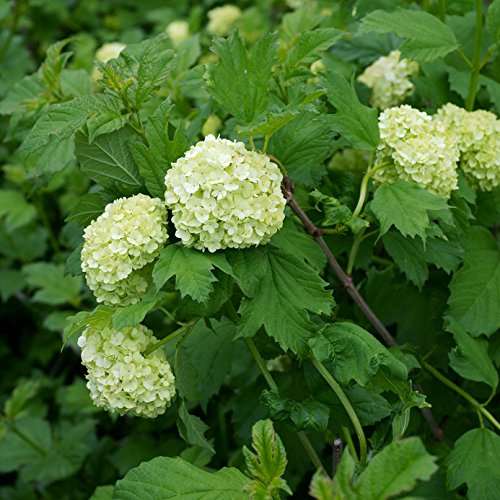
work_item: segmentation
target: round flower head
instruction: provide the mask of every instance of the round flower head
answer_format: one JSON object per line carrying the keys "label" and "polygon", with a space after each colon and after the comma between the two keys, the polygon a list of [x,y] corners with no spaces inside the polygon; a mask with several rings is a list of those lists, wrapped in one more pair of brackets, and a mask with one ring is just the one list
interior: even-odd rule
{"label": "round flower head", "polygon": [[286,202],[281,192],[282,175],[277,165],[271,162],[267,156],[256,152],[246,150],[244,144],[208,135],[204,140],[191,147],[189,151],[172,165],[165,178],[166,190],[165,195],[167,206],[172,209],[172,221],[176,228],[176,235],[188,246],[211,251],[227,248],[242,248],[265,243],[282,227]]}
{"label": "round flower head", "polygon": [[148,280],[146,270],[141,273],[137,272],[155,259],[168,239],[166,229],[167,210],[161,200],[141,194],[128,198],[120,198],[106,206],[103,214],[91,223],[84,231],[84,245],[81,253],[82,269],[86,274],[87,283],[96,296],[97,301],[112,305],[125,305],[138,302],[148,286]]}
{"label": "round flower head", "polygon": [[182,20],[177,20],[172,22],[166,27],[165,31],[174,43],[177,44],[187,39],[190,35],[189,30],[189,25],[186,21]]}
{"label": "round flower head", "polygon": [[457,162],[460,155],[454,135],[448,132],[444,124],[432,120],[430,116],[406,105],[385,110],[379,117],[379,123],[381,142],[377,152],[377,163],[388,163],[388,165],[375,172],[374,178],[379,182],[383,183],[398,180],[412,181],[431,192],[445,198],[449,197],[452,190],[457,189]]}
{"label": "round flower head", "polygon": [[91,325],[83,333],[78,340],[78,344],[81,349],[82,364],[87,368],[87,386],[94,404],[107,410],[121,414],[129,413],[139,416],[152,418],[164,413],[175,394],[174,375],[162,349],[158,349],[145,356],[141,353],[158,341],[146,326],[127,327],[118,332],[105,322]]}
{"label": "round flower head", "polygon": [[379,58],[362,73],[357,79],[372,89],[372,95],[370,101],[372,105],[380,109],[385,109],[391,106],[401,104],[407,96],[413,92],[415,87],[409,78],[418,72],[419,67],[417,63],[408,59],[400,59],[400,52],[396,49],[387,56]]}
{"label": "round flower head", "polygon": [[227,36],[237,21],[241,18],[242,14],[241,10],[237,6],[228,4],[223,6],[215,8],[209,11],[207,15],[209,20],[207,27],[208,32],[218,36]]}
{"label": "round flower head", "polygon": [[500,122],[493,113],[482,110],[469,112],[452,104],[448,103],[437,112],[435,119],[443,124],[450,132],[455,134],[461,154],[460,159],[460,166],[468,180],[475,186],[485,191],[489,191],[500,185]]}
{"label": "round flower head", "polygon": [[[118,42],[113,42],[104,44],[96,51],[95,58],[97,60],[105,63],[112,59],[118,58],[120,54],[126,47],[126,45]],[[92,72],[92,77],[94,81],[98,80],[101,76],[99,71],[95,66]]]}

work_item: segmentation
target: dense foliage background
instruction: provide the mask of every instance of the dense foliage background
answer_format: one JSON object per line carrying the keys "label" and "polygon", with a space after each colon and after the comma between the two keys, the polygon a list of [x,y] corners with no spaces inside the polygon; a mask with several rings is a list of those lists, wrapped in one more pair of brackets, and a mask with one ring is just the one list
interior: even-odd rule
{"label": "dense foliage background", "polygon": [[[241,15],[226,27],[210,27],[209,11],[222,4],[213,1],[109,0],[0,0],[0,236],[1,394],[0,447],[1,499],[167,498],[197,493],[197,498],[278,498],[282,496],[359,499],[406,498],[500,498],[498,367],[500,363],[500,188],[483,191],[460,172],[458,186],[447,200],[405,179],[394,184],[372,183],[374,152],[379,144],[378,110],[371,106],[371,89],[355,79],[373,62],[397,49],[420,65],[405,103],[433,115],[444,104],[500,112],[500,3],[468,0],[238,1]],[[170,242],[153,268],[154,286],[139,304],[120,308],[97,305],[80,269],[83,229],[115,199],[140,193],[163,198],[163,176],[171,164],[208,133],[245,142],[247,148],[267,152],[285,170],[284,195],[288,202],[285,224],[267,246],[213,253],[184,248],[169,225]],[[164,347],[176,376],[177,398],[167,412],[155,419],[113,415],[91,404],[76,339],[86,325],[105,318],[118,329],[143,322],[161,339],[185,329]],[[127,45],[123,56],[106,64],[95,62],[96,49],[111,41]],[[177,38],[167,27],[177,20],[187,21],[189,32]]]}

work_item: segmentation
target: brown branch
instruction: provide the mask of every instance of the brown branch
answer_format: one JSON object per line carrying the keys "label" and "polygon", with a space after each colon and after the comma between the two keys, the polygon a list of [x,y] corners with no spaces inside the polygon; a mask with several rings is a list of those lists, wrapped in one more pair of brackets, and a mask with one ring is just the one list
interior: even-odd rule
{"label": "brown branch", "polygon": [[[396,341],[381,321],[366,302],[355,286],[351,277],[346,274],[327,245],[323,238],[321,228],[316,227],[293,196],[294,187],[288,176],[285,176],[283,183],[283,194],[289,205],[302,222],[307,232],[311,235],[322,250],[329,264],[347,292],[388,346],[395,347],[398,345]],[[429,408],[421,408],[422,415],[428,423],[432,433],[437,441],[444,441],[443,431],[436,422],[434,416]],[[419,385],[418,390],[422,393],[422,389]]]}

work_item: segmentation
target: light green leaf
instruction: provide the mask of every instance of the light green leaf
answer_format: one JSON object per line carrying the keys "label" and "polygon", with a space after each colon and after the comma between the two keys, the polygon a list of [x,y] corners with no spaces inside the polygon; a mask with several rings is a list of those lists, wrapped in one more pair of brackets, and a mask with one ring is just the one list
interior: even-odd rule
{"label": "light green leaf", "polygon": [[309,186],[314,185],[325,173],[323,162],[329,155],[333,148],[333,133],[326,117],[307,111],[279,130],[273,135],[270,144],[269,151],[282,162],[293,181],[303,183]]}
{"label": "light green leaf", "polygon": [[90,500],[112,500],[113,493],[114,489],[114,486],[110,485],[106,486],[99,486],[95,489],[93,494],[92,495],[89,499]]}
{"label": "light green leaf", "polygon": [[500,0],[494,0],[489,6],[486,15],[486,26],[489,32],[493,37],[496,42],[500,41]]}
{"label": "light green leaf", "polygon": [[226,256],[228,261],[232,268],[236,282],[244,294],[248,297],[254,297],[260,286],[261,281],[264,277],[267,271],[268,267],[264,252],[261,247],[253,248],[233,250],[226,250]]}
{"label": "light green leaf", "polygon": [[243,450],[248,475],[253,478],[247,489],[251,494],[257,492],[266,492],[267,496],[258,498],[272,498],[277,494],[280,489],[290,494],[292,493],[285,480],[281,478],[285,471],[287,463],[286,452],[282,442],[280,438],[275,431],[271,419],[257,421],[252,428],[252,445],[255,451],[254,453],[244,445]]}
{"label": "light green leaf", "polygon": [[130,127],[126,127],[117,131],[97,137],[93,143],[89,143],[87,137],[81,134],[76,137],[76,154],[81,166],[82,171],[90,178],[104,187],[115,189],[124,189],[133,192],[138,191],[143,184],[142,180],[129,149],[127,145],[137,137]]}
{"label": "light green leaf", "polygon": [[500,454],[500,437],[490,430],[485,428],[469,430],[457,440],[452,451],[446,460],[448,470],[447,477],[447,484],[448,490],[454,490],[466,482],[468,489],[467,498],[471,500],[479,500],[492,499],[498,497],[498,486],[500,482],[500,469],[498,465],[498,458]]}
{"label": "light green leaf", "polygon": [[209,399],[218,392],[231,369],[234,349],[233,337],[235,329],[235,324],[224,318],[220,321],[210,319],[211,329],[204,322],[199,321],[191,332],[176,348],[175,363],[176,386],[180,396],[190,403],[200,403],[203,409],[206,410]]}
{"label": "light green leaf", "polygon": [[450,365],[458,374],[467,379],[488,384],[494,391],[498,385],[498,373],[488,353],[489,344],[487,340],[482,338],[473,338],[467,333],[463,327],[454,320],[451,319],[446,329],[452,333],[457,345],[449,354]]}
{"label": "light green leaf", "polygon": [[46,304],[55,305],[71,302],[78,297],[82,286],[82,277],[65,275],[65,266],[44,262],[39,262],[25,265],[23,270],[28,286],[37,289],[33,297],[35,301],[41,302]]}
{"label": "light green leaf", "polygon": [[209,70],[209,89],[214,98],[231,114],[240,120],[244,124],[248,124],[267,109],[269,98],[268,84],[272,75],[272,68],[276,55],[276,35],[268,35],[254,45],[250,51],[246,50],[242,38],[234,33],[226,39],[220,38],[215,39],[212,49],[219,57],[219,61]]}
{"label": "light green leaf", "polygon": [[5,230],[10,232],[31,222],[36,216],[36,211],[34,207],[25,200],[23,196],[19,191],[10,190],[4,189],[6,190],[0,190],[0,219],[5,217]]}
{"label": "light green leaf", "polygon": [[157,457],[149,462],[145,462],[128,472],[123,479],[117,482],[113,496],[113,500],[152,500],[176,498],[202,498],[206,500],[248,500],[248,494],[243,491],[249,480],[236,468],[224,468],[216,472],[209,472],[192,465],[180,458]]}
{"label": "light green leaf", "polygon": [[75,221],[80,227],[85,227],[100,216],[104,211],[105,206],[112,200],[106,200],[106,197],[99,193],[90,193],[81,197],[78,202],[72,210],[67,218],[68,221]]}
{"label": "light green leaf", "polygon": [[327,115],[329,125],[342,136],[350,142],[353,148],[358,149],[374,149],[378,146],[380,139],[378,125],[378,114],[376,109],[367,107],[361,104],[355,91],[351,84],[342,76],[336,73],[329,72],[324,75],[323,80],[326,86],[329,101],[336,107],[337,113],[333,115]]}
{"label": "light green leaf", "polygon": [[480,227],[472,227],[466,239],[462,242],[465,250],[464,265],[454,275],[449,286],[451,293],[448,302],[448,309],[447,314],[463,326],[468,333],[474,336],[478,336],[482,334],[491,335],[500,327],[500,260],[500,251],[494,239],[487,229]]}
{"label": "light green leaf", "polygon": [[302,65],[310,65],[314,60],[318,59],[320,53],[331,47],[343,34],[343,32],[334,28],[319,28],[314,30],[302,32],[297,41],[287,53],[283,65],[284,71],[287,78],[293,74],[293,70]]}
{"label": "light green leaf", "polygon": [[425,242],[427,236],[426,231],[430,226],[429,211],[441,211],[445,214],[449,214],[449,209],[445,200],[425,190],[413,183],[399,181],[392,184],[382,184],[375,192],[374,198],[370,208],[380,222],[380,235],[384,235],[393,224],[403,236],[413,237],[417,235]]}
{"label": "light green leaf", "polygon": [[32,75],[26,76],[12,86],[5,97],[0,103],[0,115],[8,115],[17,112],[24,111],[28,106],[27,102],[35,100],[37,96],[46,90],[44,85],[36,74]]}
{"label": "light green leaf", "polygon": [[107,306],[99,305],[92,311],[82,311],[72,316],[69,316],[66,320],[66,325],[63,334],[63,347],[69,339],[71,337],[76,333],[81,331],[87,326],[104,321],[109,322],[116,311],[116,309]]}
{"label": "light green leaf", "polygon": [[427,481],[438,468],[435,463],[435,457],[428,454],[419,438],[411,438],[393,442],[374,457],[359,479],[357,486],[357,499],[385,499],[409,491],[416,485],[418,480]]}
{"label": "light green leaf", "polygon": [[213,289],[212,283],[217,280],[212,271],[215,266],[227,274],[232,274],[232,270],[225,257],[222,253],[204,253],[200,251],[177,244],[178,245],[168,245],[161,252],[159,258],[153,270],[153,281],[159,290],[171,277],[176,276],[175,286],[181,293],[182,298],[188,295],[198,302],[206,302]]}
{"label": "light green leaf", "polygon": [[41,385],[41,380],[25,379],[21,379],[17,384],[9,399],[8,398],[4,405],[4,413],[7,418],[12,420],[24,416],[25,411],[24,410],[28,402],[37,395]]}
{"label": "light green leaf", "polygon": [[429,13],[415,10],[398,9],[391,12],[379,10],[370,13],[363,18],[359,33],[361,34],[370,32],[385,33],[393,31],[399,36],[406,38],[400,49],[403,56],[421,62],[433,61],[444,56],[458,47],[458,42],[451,28]]}
{"label": "light green leaf", "polygon": [[334,378],[343,384],[348,384],[352,379],[362,386],[367,384],[379,370],[380,366],[384,366],[394,380],[407,381],[407,371],[406,366],[394,357],[387,348],[386,348],[368,332],[355,324],[345,322],[326,325],[321,329],[318,335],[310,340],[309,344],[316,357],[321,361],[329,363],[327,367],[331,368]]}
{"label": "light green leaf", "polygon": [[112,319],[113,327],[118,331],[129,326],[135,326],[142,322],[149,311],[154,308],[157,302],[157,299],[149,299],[148,297],[144,297],[142,301],[138,303],[123,307],[117,309],[113,316],[113,321]]}
{"label": "light green leaf", "polygon": [[309,489],[309,495],[317,500],[330,500],[335,499],[332,480],[327,476],[321,470],[317,470],[312,479]]}
{"label": "light green leaf", "polygon": [[213,453],[215,453],[214,448],[204,435],[209,428],[199,417],[189,414],[186,407],[184,400],[181,400],[178,406],[178,415],[177,426],[181,437],[189,444],[207,449]]}
{"label": "light green leaf", "polygon": [[308,266],[297,257],[287,254],[275,249],[267,249],[265,256],[267,263],[267,270],[254,297],[250,299],[244,299],[238,312],[242,315],[238,330],[238,337],[250,337],[256,334],[260,327],[264,326],[266,332],[276,340],[285,351],[289,349],[296,353],[303,353],[306,347],[306,343],[314,327],[309,317],[308,311],[315,313],[329,313],[334,304],[331,293],[323,288],[327,284]]}
{"label": "light green leaf", "polygon": [[174,128],[169,126],[168,117],[173,105],[168,98],[162,103],[149,120],[145,128],[145,134],[150,146],[149,148],[141,142],[136,142],[130,145],[131,152],[148,189],[152,195],[163,199],[165,190],[165,185],[164,181],[166,172],[169,170],[171,163],[177,160],[183,153],[189,149],[189,142],[186,137],[182,126],[178,127],[173,134],[169,132],[169,128]]}
{"label": "light green leaf", "polygon": [[92,94],[92,80],[88,72],[82,69],[63,69],[61,73],[60,80],[61,91],[65,97],[78,97],[84,95]]}

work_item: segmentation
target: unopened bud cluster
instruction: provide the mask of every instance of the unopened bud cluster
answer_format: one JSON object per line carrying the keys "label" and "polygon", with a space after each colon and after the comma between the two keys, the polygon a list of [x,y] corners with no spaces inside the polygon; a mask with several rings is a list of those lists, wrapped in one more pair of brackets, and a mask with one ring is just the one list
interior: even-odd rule
{"label": "unopened bud cluster", "polygon": [[219,36],[225,36],[229,34],[231,30],[239,20],[242,15],[240,8],[234,5],[228,4],[213,9],[208,12],[208,18],[207,31],[212,34]]}
{"label": "unopened bud cluster", "polygon": [[141,194],[128,198],[118,199],[106,206],[104,212],[84,230],[84,245],[81,253],[82,269],[86,274],[87,283],[98,301],[110,305],[126,305],[139,302],[148,287],[148,274],[144,267],[156,258],[167,240],[166,224],[167,211],[163,201]]}
{"label": "unopened bud cluster", "polygon": [[139,416],[153,418],[165,412],[175,394],[174,376],[163,350],[159,349],[146,356],[142,353],[157,341],[151,331],[142,325],[127,327],[118,332],[106,323],[87,327],[78,340],[82,362],[87,368],[87,385],[93,402],[98,406],[121,415],[129,413]]}
{"label": "unopened bud cluster", "polygon": [[172,165],[165,178],[166,189],[165,196],[167,206],[172,210],[172,221],[176,228],[176,236],[182,240],[185,245],[212,252],[226,248],[242,248],[265,243],[282,227],[286,202],[281,191],[282,175],[277,165],[270,161],[267,156],[253,151],[248,151],[243,143],[217,138],[209,134],[205,139],[194,146]]}
{"label": "unopened bud cluster", "polygon": [[382,109],[401,104],[407,96],[411,94],[415,87],[409,78],[418,72],[419,68],[417,63],[408,59],[400,59],[400,51],[394,50],[387,56],[382,57],[378,59],[363,72],[357,79],[372,89],[372,93],[370,101],[373,106]]}

